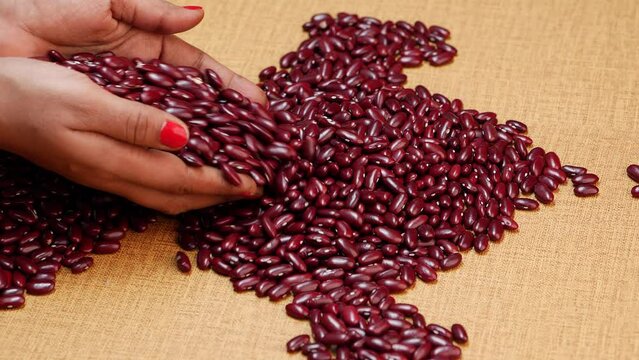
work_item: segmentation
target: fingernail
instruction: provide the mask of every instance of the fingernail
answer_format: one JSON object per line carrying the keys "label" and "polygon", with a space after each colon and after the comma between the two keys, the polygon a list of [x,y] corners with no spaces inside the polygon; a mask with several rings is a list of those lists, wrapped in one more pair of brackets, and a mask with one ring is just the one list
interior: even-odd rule
{"label": "fingernail", "polygon": [[190,10],[202,10],[202,7],[200,6],[196,6],[191,5],[187,6],[183,6],[183,8]]}
{"label": "fingernail", "polygon": [[161,130],[160,137],[160,142],[164,145],[168,147],[176,149],[185,146],[188,140],[186,131],[183,127],[173,122],[167,121],[164,125]]}

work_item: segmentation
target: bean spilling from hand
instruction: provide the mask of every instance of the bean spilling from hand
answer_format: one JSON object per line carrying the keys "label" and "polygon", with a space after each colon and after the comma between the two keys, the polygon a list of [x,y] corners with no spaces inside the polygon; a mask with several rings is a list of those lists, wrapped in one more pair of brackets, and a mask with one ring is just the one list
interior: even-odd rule
{"label": "bean spilling from hand", "polygon": [[[300,335],[287,342],[288,352],[300,352],[310,359],[458,359],[468,336],[464,327],[456,323],[450,330],[427,321],[414,305],[397,302],[393,295],[413,287],[417,280],[436,282],[438,272],[460,267],[463,251],[485,252],[491,242],[502,241],[505,231],[518,229],[514,210],[532,210],[554,201],[554,190],[571,178],[576,196],[596,195],[598,177],[577,166],[562,165],[557,154],[534,146],[524,123],[513,119],[500,124],[496,113],[465,108],[461,99],[451,99],[420,86],[408,89],[403,69],[427,62],[435,67],[452,62],[458,51],[446,41],[450,32],[442,27],[402,21],[392,22],[340,12],[336,17],[319,13],[303,26],[309,37],[280,59],[280,68],[271,65],[260,72],[260,85],[270,101],[268,110],[223,85],[215,71],[119,57],[111,53],[65,55],[52,51],[49,60],[83,73],[115,95],[160,108],[183,120],[189,126],[191,139],[176,155],[190,165],[218,167],[228,182],[238,186],[244,173],[266,189],[263,198],[224,204],[180,215],[177,244],[185,251],[197,250],[196,267],[229,277],[236,291],[250,291],[275,302],[287,298],[286,313],[293,318],[309,321],[312,336]],[[93,264],[89,253],[115,253],[128,228],[143,232],[153,214],[114,197],[80,187],[8,154],[0,157],[0,308],[22,307],[25,290],[37,296],[54,290],[56,272],[62,265],[80,273]],[[192,270],[188,256],[180,250],[174,260],[183,273]]]}

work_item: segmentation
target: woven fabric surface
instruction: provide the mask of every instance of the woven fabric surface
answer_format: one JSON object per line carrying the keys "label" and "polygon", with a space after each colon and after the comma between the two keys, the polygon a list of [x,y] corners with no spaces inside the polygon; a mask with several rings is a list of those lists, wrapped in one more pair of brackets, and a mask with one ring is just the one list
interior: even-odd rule
{"label": "woven fabric surface", "polygon": [[[601,177],[599,196],[582,200],[574,196],[570,185],[561,187],[552,206],[543,206],[539,211],[515,213],[521,230],[507,235],[484,255],[468,253],[459,269],[440,274],[437,284],[420,284],[397,299],[418,305],[429,321],[448,326],[457,322],[466,325],[470,340],[463,348],[464,359],[639,359],[639,199],[630,198],[631,181],[625,174],[626,165],[639,162],[639,6],[635,0],[424,1],[420,0],[388,1],[218,1],[192,0],[206,9],[206,18],[200,26],[182,36],[254,82],[263,66],[277,64],[280,56],[293,49],[306,37],[300,26],[315,13],[345,11],[392,20],[421,20],[449,28],[459,55],[452,64],[439,68],[425,66],[407,71],[410,85],[424,84],[432,91],[463,100],[465,106],[498,113],[500,120],[519,119],[527,123],[535,144],[557,152],[564,163],[584,165]],[[285,341],[296,335],[309,332],[308,323],[287,318],[282,304],[256,298],[253,293],[235,294],[228,279],[195,269],[190,277],[179,273],[175,266],[175,223],[165,219],[144,234],[130,234],[117,255],[97,256],[95,266],[84,275],[72,275],[66,270],[59,274],[56,293],[43,297],[28,296],[25,309],[0,313],[0,359],[213,359],[248,360],[303,359],[285,354]]]}

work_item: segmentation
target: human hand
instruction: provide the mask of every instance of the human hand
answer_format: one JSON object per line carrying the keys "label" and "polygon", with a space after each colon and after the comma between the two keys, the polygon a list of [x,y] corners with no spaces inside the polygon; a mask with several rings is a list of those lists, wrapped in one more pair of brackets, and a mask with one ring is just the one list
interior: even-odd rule
{"label": "human hand", "polygon": [[54,171],[80,184],[117,194],[142,205],[171,214],[182,212],[244,197],[252,197],[258,194],[255,183],[247,176],[242,175],[242,183],[239,187],[228,184],[219,170],[211,167],[192,168],[188,166],[176,156],[166,151],[184,147],[188,138],[188,128],[180,120],[161,110],[115,96],[97,86],[86,76],[55,64],[25,58],[0,58],[0,148],[20,155],[47,169]]}
{"label": "human hand", "polygon": [[157,58],[167,63],[194,67],[203,70],[209,67],[219,74],[225,86],[236,90],[256,102],[266,105],[266,98],[263,92],[252,82],[236,74],[201,51],[185,42],[173,34],[191,29],[203,19],[204,13],[198,6],[181,7],[162,0],[14,0],[0,2],[0,56],[13,56],[28,57],[41,56],[52,48],[67,54],[85,51],[92,52],[112,51],[121,56],[148,59]]}

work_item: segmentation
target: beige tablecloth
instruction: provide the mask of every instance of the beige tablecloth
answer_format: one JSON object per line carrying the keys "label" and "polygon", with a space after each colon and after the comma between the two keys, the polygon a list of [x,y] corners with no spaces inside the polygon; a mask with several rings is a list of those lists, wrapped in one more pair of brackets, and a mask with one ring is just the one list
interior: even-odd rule
{"label": "beige tablecloth", "polygon": [[[533,213],[518,212],[516,218],[522,228],[481,256],[469,253],[460,269],[441,274],[437,285],[419,284],[399,299],[418,305],[429,321],[449,326],[456,321],[466,325],[471,342],[463,348],[465,359],[639,359],[639,201],[629,197],[632,182],[624,175],[627,164],[639,161],[639,8],[634,0],[424,1],[417,0],[391,1],[219,1],[191,0],[205,7],[207,15],[202,25],[183,36],[230,67],[256,81],[259,69],[278,62],[279,56],[292,49],[305,37],[300,27],[313,13],[347,11],[389,19],[419,20],[448,27],[459,53],[453,64],[441,68],[423,67],[407,71],[411,85],[426,84],[431,90],[462,99],[467,106],[497,112],[502,120],[512,118],[525,120],[536,143],[557,152],[565,163],[584,165],[602,177],[598,198],[578,199],[567,185],[556,194],[556,203]],[[60,274],[54,295],[28,298],[24,310],[0,313],[0,359],[23,359],[147,358],[152,359],[302,359],[285,353],[284,344],[292,336],[308,331],[308,323],[287,318],[283,304],[256,298],[252,293],[235,294],[226,278],[196,270],[190,277],[178,273],[173,262],[175,252],[173,223],[165,220],[143,235],[130,235],[117,255],[96,257],[96,266],[83,275]]]}

